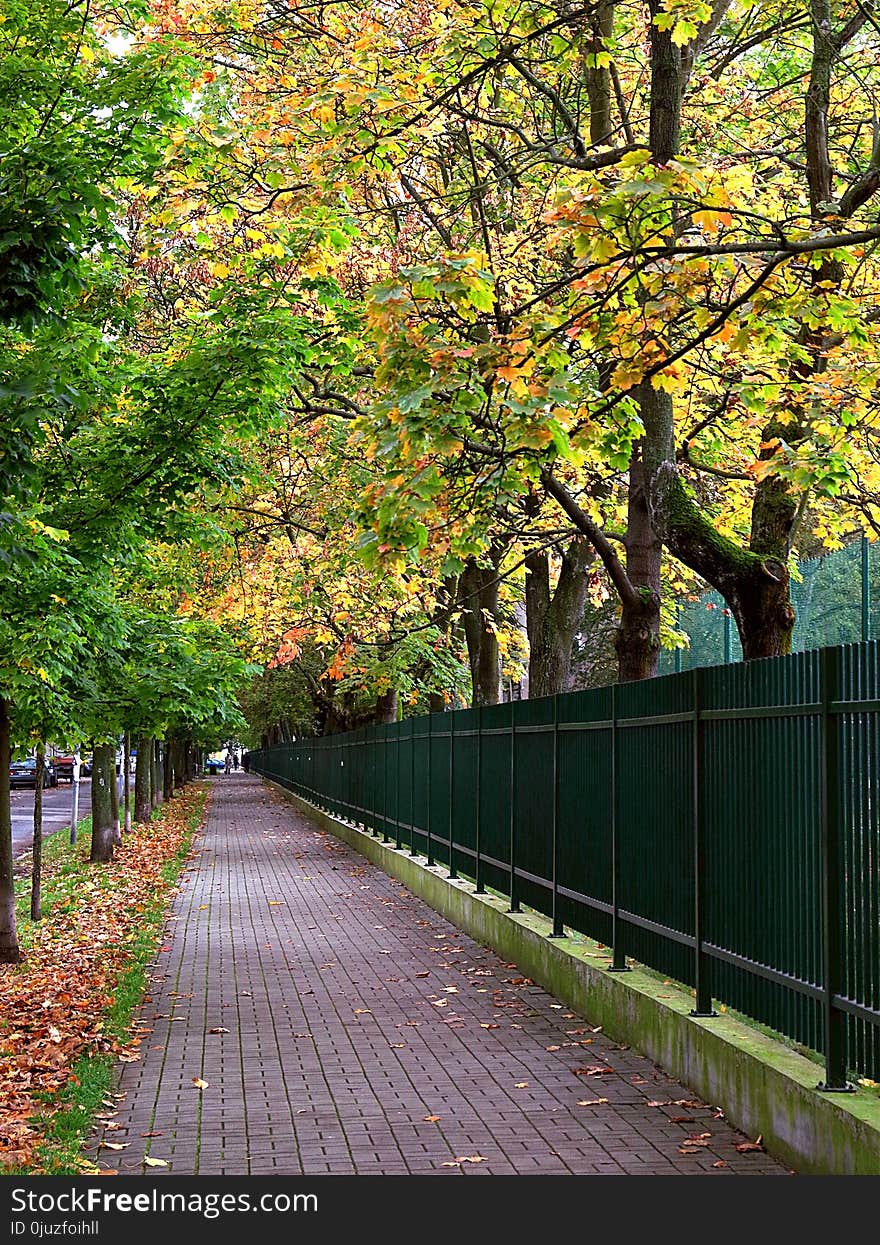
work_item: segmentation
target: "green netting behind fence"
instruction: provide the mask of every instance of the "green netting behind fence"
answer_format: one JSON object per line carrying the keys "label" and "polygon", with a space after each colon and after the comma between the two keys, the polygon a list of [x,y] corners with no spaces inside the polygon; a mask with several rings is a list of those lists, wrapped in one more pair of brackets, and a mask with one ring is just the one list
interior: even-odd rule
{"label": "green netting behind fence", "polygon": [[[859,540],[836,551],[801,562],[791,584],[791,596],[795,614],[795,625],[792,637],[792,652],[880,638],[880,548],[866,540]],[[681,603],[676,627],[688,638],[688,647],[675,651],[663,650],[660,660],[660,673],[742,661],[742,651],[735,625],[726,610],[724,601],[717,592],[709,591],[695,601]]]}

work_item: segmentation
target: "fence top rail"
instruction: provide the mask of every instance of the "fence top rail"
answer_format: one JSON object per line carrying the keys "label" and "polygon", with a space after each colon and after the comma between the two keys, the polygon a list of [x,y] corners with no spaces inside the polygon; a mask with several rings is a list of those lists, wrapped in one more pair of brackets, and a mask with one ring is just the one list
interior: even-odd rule
{"label": "fence top rail", "polygon": [[[716,667],[700,667],[634,683],[613,685],[529,700],[507,702],[479,709],[467,708],[403,719],[394,723],[368,725],[334,735],[308,737],[269,746],[268,751],[306,746],[323,751],[383,742],[415,745],[434,740],[548,731],[599,730],[665,727],[699,718],[706,723],[820,715],[880,712],[880,642],[873,640]],[[820,685],[823,652],[829,654],[834,683],[822,696]]]}

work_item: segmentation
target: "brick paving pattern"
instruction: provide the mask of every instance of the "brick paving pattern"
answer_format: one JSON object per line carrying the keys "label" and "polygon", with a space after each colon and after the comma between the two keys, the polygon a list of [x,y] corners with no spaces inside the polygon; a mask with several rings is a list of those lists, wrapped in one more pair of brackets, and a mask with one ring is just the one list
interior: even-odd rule
{"label": "brick paving pattern", "polygon": [[[141,1017],[144,1032],[139,1060],[122,1065],[119,1109],[103,1139],[125,1149],[92,1148],[101,1166],[129,1174],[531,1174],[785,1174],[786,1169],[761,1150],[739,1153],[734,1146],[746,1140],[712,1109],[642,1056],[613,1042],[493,953],[480,946],[356,852],[302,817],[282,795],[253,777],[236,774],[214,779],[208,820],[173,907]],[[166,1161],[167,1167],[144,1167],[144,1154]]]}

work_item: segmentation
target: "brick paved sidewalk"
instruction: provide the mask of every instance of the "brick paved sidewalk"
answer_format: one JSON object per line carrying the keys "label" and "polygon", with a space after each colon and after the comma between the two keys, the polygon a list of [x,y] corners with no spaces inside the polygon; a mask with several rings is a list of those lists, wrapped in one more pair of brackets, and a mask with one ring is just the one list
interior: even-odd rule
{"label": "brick paved sidewalk", "polygon": [[[209,818],[170,920],[141,1018],[146,1029],[139,1061],[122,1066],[120,1110],[103,1139],[127,1148],[98,1151],[100,1166],[131,1174],[383,1174],[387,1173],[784,1174],[785,1169],[762,1151],[739,1153],[734,1146],[745,1139],[645,1058],[612,1042],[492,953],[481,947],[332,835],[315,829],[283,796],[252,776],[214,778]],[[144,1168],[145,1153],[169,1166]]]}

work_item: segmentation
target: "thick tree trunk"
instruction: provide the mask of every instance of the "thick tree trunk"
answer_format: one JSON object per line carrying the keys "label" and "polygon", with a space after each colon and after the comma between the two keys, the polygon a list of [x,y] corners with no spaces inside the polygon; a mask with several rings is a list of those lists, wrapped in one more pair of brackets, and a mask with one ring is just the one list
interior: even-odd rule
{"label": "thick tree trunk", "polygon": [[42,830],[43,810],[43,786],[45,774],[45,744],[40,740],[36,749],[35,789],[33,819],[32,871],[31,884],[30,916],[33,921],[40,921],[41,915]]}
{"label": "thick tree trunk", "polygon": [[626,551],[626,573],[635,593],[622,599],[620,623],[615,639],[619,682],[625,682],[654,677],[657,672],[660,650],[660,623],[662,544],[652,526],[644,484],[644,471],[640,445],[633,450],[629,468],[627,528],[624,543]]}
{"label": "thick tree trunk", "polygon": [[119,826],[120,820],[119,787],[118,776],[116,773],[116,749],[114,745],[113,754],[112,781],[110,788],[112,820],[114,828],[113,841],[115,845],[121,844],[122,838]]}
{"label": "thick tree trunk", "polygon": [[118,815],[115,823],[113,816],[113,790],[116,781],[115,768],[115,746],[111,744],[101,744],[94,747],[91,789],[92,831],[91,840],[90,863],[105,863],[112,860],[115,836],[118,832]]}
{"label": "thick tree trunk", "polygon": [[159,744],[158,740],[154,740],[151,747],[151,808],[156,808],[161,802],[160,771],[159,752]]}
{"label": "thick tree trunk", "polygon": [[186,778],[184,767],[185,760],[183,740],[179,737],[175,737],[174,742],[174,790],[182,788],[185,784]]}
{"label": "thick tree trunk", "polygon": [[[590,140],[593,145],[608,142],[613,134],[612,113],[612,79],[608,68],[585,68],[584,76],[590,107]],[[613,35],[615,2],[607,0],[601,0],[595,7],[592,17],[592,39],[588,45],[589,54],[595,54],[604,49]]]}
{"label": "thick tree trunk", "polygon": [[490,566],[479,566],[475,558],[469,558],[459,579],[459,602],[467,646],[472,686],[472,707],[500,703],[500,654],[495,628],[498,618],[498,571],[503,551],[495,546],[490,553]]}
{"label": "thick tree trunk", "polygon": [[385,723],[389,724],[397,721],[398,713],[398,694],[396,688],[377,696],[374,720],[377,723]]}
{"label": "thick tree trunk", "polygon": [[146,823],[150,820],[151,808],[151,773],[152,739],[145,736],[138,736],[135,778],[135,797],[134,820],[139,823]]}
{"label": "thick tree trunk", "polygon": [[643,445],[646,488],[653,528],[673,555],[697,572],[722,594],[737,624],[745,660],[780,655],[790,651],[794,614],[790,601],[788,569],[783,561],[744,549],[717,531],[711,521],[702,512],[677,470],[673,445],[672,401],[668,394],[653,390],[642,398],[641,411],[646,433]]}
{"label": "thick tree trunk", "polygon": [[0,696],[0,964],[17,963],[23,958],[17,937],[13,872],[12,834],[9,775],[11,749],[10,744],[10,721],[7,701]]}
{"label": "thick tree trunk", "polygon": [[429,713],[445,712],[447,708],[447,703],[445,698],[442,693],[430,692],[428,700],[428,707]]}
{"label": "thick tree trunk", "polygon": [[550,560],[547,551],[536,551],[526,555],[526,626],[529,643],[529,698],[554,695],[569,690],[571,681],[571,661],[573,641],[583,617],[588,587],[589,573],[595,552],[585,539],[576,536],[564,554],[556,587],[552,594],[550,588]]}
{"label": "thick tree trunk", "polygon": [[173,795],[174,781],[174,757],[173,740],[171,736],[165,738],[164,747],[164,763],[162,772],[163,786],[163,799],[167,801],[171,799]]}
{"label": "thick tree trunk", "polygon": [[[714,586],[723,595],[737,624],[745,659],[781,654],[790,650],[794,616],[790,601],[786,553],[767,550],[765,541],[757,541],[759,548],[746,549],[719,533],[700,508],[678,472],[674,435],[674,404],[671,396],[646,382],[638,388],[640,411],[645,429],[642,451],[645,496],[650,524],[661,541],[674,555]],[[650,27],[651,61],[651,97],[650,144],[654,160],[664,164],[678,155],[683,74],[681,50],[673,44],[669,32]],[[652,18],[662,10],[661,0],[650,0]]]}

